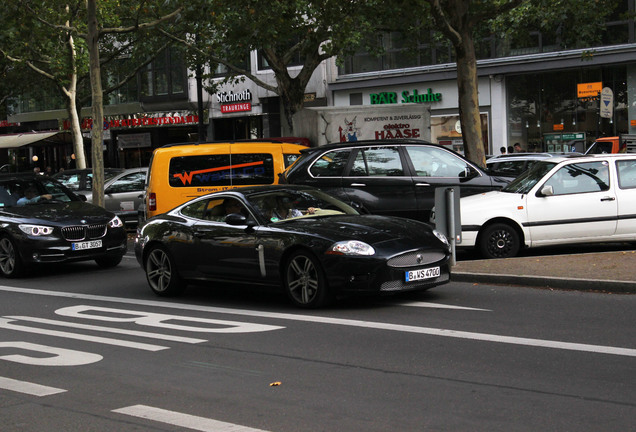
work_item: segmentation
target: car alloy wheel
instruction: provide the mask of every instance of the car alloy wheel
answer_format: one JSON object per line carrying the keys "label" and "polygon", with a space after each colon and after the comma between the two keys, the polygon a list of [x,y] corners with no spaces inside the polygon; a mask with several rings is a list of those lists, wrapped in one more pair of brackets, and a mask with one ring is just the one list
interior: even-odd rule
{"label": "car alloy wheel", "polygon": [[145,270],[148,282],[152,291],[161,296],[167,296],[176,295],[182,292],[184,285],[179,275],[173,260],[167,251],[160,247],[156,247],[150,251],[146,259]]}
{"label": "car alloy wheel", "polygon": [[507,258],[516,256],[520,248],[520,240],[519,235],[515,229],[510,225],[505,223],[498,223],[487,227],[481,235],[479,242],[481,254],[487,258]]}
{"label": "car alloy wheel", "polygon": [[5,277],[10,278],[14,278],[19,277],[22,273],[24,266],[13,242],[9,237],[5,236],[0,239],[0,270]]}
{"label": "car alloy wheel", "polygon": [[288,259],[284,275],[285,277],[284,281],[286,290],[289,297],[294,304],[300,307],[309,308],[316,308],[324,305],[330,300],[326,281],[319,261],[312,255],[308,252],[301,251],[295,253]]}

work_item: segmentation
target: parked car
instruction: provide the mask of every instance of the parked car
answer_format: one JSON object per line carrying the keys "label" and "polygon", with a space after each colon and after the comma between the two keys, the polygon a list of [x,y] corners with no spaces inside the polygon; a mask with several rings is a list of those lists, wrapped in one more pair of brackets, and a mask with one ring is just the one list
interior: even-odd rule
{"label": "parked car", "polygon": [[[138,168],[130,168],[116,174],[104,182],[104,207],[119,216],[126,225],[134,225],[138,223],[139,208],[143,207],[143,197],[148,169],[147,167],[142,167]],[[92,191],[84,193],[88,202],[92,202]]]}
{"label": "parked car", "polygon": [[2,174],[0,178],[0,271],[5,277],[12,278],[22,276],[29,266],[41,263],[52,263],[93,260],[101,267],[112,267],[118,265],[127,249],[127,237],[122,221],[114,214],[100,207],[87,203],[51,177],[29,174]]}
{"label": "parked car", "polygon": [[516,178],[520,174],[530,168],[537,161],[556,156],[556,154],[546,153],[524,153],[513,153],[493,156],[486,161],[486,170],[489,174]]}
{"label": "parked car", "polygon": [[[76,194],[85,195],[92,192],[92,168],[87,168],[85,169],[71,169],[55,173],[51,176],[59,181]],[[104,182],[108,181],[112,177],[124,171],[124,169],[118,168],[104,168]]]}
{"label": "parked car", "polygon": [[[136,225],[139,218],[139,208],[143,206],[143,198],[148,167],[126,169],[114,168],[105,168],[104,193],[104,207],[119,216],[126,225]],[[92,169],[70,170],[55,174],[53,177],[71,188],[75,193],[86,197],[88,202],[92,202]]]}
{"label": "parked car", "polygon": [[422,140],[374,140],[331,144],[303,150],[299,159],[282,174],[280,183],[309,185],[319,188],[343,201],[358,206],[362,211],[374,214],[404,217],[428,222],[430,213],[435,201],[435,189],[439,187],[460,186],[461,195],[466,196],[487,191],[500,189],[509,183],[512,178],[490,176],[477,166],[452,150]]}
{"label": "parked car", "polygon": [[636,242],[636,155],[622,154],[603,154],[590,156],[549,158],[538,162],[503,189],[460,199],[460,207],[462,234],[461,242],[457,247],[473,247],[478,249],[485,258],[506,258],[516,256],[521,247],[535,247],[549,245],[621,241]]}
{"label": "parked car", "polygon": [[306,308],[324,306],[338,294],[389,294],[404,291],[427,289],[449,281],[450,246],[445,237],[431,228],[429,224],[412,220],[372,215],[361,215],[352,207],[314,188],[303,186],[288,186],[275,185],[247,187],[209,194],[183,204],[168,212],[149,219],[138,231],[135,246],[136,257],[144,270],[151,289],[158,295],[173,295],[181,292],[187,282],[236,282],[283,287],[293,304]]}

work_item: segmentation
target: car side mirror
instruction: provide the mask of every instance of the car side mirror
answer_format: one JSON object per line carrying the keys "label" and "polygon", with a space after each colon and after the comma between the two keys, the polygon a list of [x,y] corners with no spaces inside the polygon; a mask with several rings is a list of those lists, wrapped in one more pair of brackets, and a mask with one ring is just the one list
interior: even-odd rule
{"label": "car side mirror", "polygon": [[228,225],[237,226],[246,225],[248,231],[252,230],[255,225],[256,227],[256,222],[251,218],[239,213],[233,213],[226,216],[225,221]]}
{"label": "car side mirror", "polygon": [[553,186],[549,185],[544,185],[540,191],[539,192],[538,196],[546,197],[547,196],[553,196],[554,194]]}

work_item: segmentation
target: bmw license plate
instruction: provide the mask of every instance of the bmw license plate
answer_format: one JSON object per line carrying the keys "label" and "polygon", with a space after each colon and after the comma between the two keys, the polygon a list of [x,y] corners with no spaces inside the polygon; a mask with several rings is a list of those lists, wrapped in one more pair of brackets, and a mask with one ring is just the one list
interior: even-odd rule
{"label": "bmw license plate", "polygon": [[92,241],[89,241],[72,243],[72,250],[76,251],[78,250],[82,250],[100,248],[102,247],[102,240],[96,240]]}
{"label": "bmw license plate", "polygon": [[440,271],[440,267],[432,267],[434,268],[429,268],[410,271],[405,271],[405,281],[409,282],[427,279],[439,277],[441,273]]}

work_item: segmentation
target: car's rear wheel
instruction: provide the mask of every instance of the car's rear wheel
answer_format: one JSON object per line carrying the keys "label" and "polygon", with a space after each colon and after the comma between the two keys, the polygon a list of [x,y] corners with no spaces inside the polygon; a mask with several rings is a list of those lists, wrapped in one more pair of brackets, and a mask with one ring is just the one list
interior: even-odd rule
{"label": "car's rear wheel", "polygon": [[104,268],[111,268],[117,266],[122,260],[123,256],[119,255],[120,256],[107,256],[96,258],[95,261],[99,267]]}
{"label": "car's rear wheel", "polygon": [[289,257],[286,263],[284,273],[284,287],[291,301],[297,306],[305,308],[316,308],[326,305],[332,299],[326,279],[320,263],[317,258],[307,251],[298,251]]}
{"label": "car's rear wheel", "polygon": [[178,273],[175,262],[167,251],[161,247],[156,247],[151,250],[147,256],[144,267],[148,283],[153,292],[160,296],[171,296],[180,294],[183,290],[185,285]]}
{"label": "car's rear wheel", "polygon": [[507,258],[516,256],[520,248],[520,238],[518,233],[510,224],[504,223],[496,223],[487,227],[479,236],[479,249],[482,256],[486,258]]}
{"label": "car's rear wheel", "polygon": [[21,259],[14,242],[6,235],[0,238],[0,272],[7,278],[16,278],[21,276],[24,272],[25,266]]}

